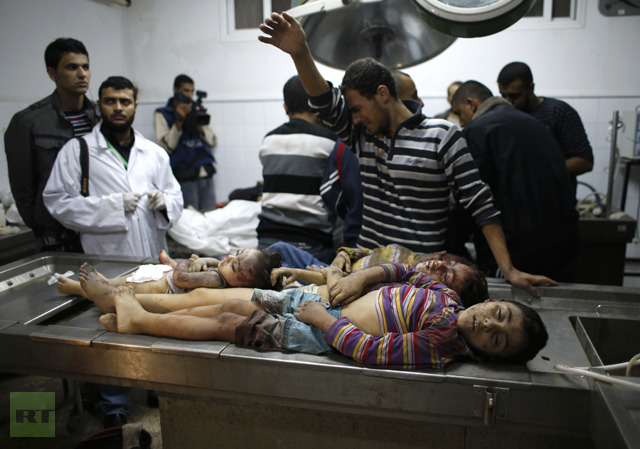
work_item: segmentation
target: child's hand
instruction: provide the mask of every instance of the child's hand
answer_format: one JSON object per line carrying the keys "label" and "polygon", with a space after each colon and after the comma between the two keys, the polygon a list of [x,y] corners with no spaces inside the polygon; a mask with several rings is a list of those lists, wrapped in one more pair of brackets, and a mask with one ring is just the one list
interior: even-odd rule
{"label": "child's hand", "polygon": [[191,257],[190,260],[191,262],[189,266],[188,271],[189,272],[193,273],[194,272],[207,271],[208,266],[207,265],[206,261],[202,259],[196,259],[192,261],[191,261]]}
{"label": "child's hand", "polygon": [[318,272],[322,272],[324,268],[324,267],[319,266],[314,264],[315,265],[306,266],[306,270],[311,271]]}
{"label": "child's hand", "polygon": [[350,273],[352,268],[351,264],[351,260],[349,255],[346,251],[342,250],[337,253],[337,254],[333,261],[332,260],[331,266],[336,267],[342,270],[346,273]]}
{"label": "child's hand", "polygon": [[357,271],[336,281],[333,287],[328,287],[331,305],[335,306],[339,304],[345,305],[356,300],[362,296],[362,293],[367,284],[365,276],[360,275],[361,271]]}
{"label": "child's hand", "polygon": [[293,268],[285,267],[278,267],[280,268],[273,269],[271,273],[271,281],[272,285],[276,285],[277,282],[280,277],[283,277],[283,281],[282,283],[283,287],[285,287],[299,279],[298,278],[298,270]]}
{"label": "child's hand", "polygon": [[306,301],[298,306],[294,314],[297,319],[307,324],[313,325],[326,332],[332,323],[336,321],[336,318],[326,311],[326,307],[321,303],[314,301]]}
{"label": "child's hand", "polygon": [[331,291],[335,286],[338,281],[344,277],[344,274],[342,270],[334,266],[330,266],[323,269],[322,273],[326,280],[327,291]]}

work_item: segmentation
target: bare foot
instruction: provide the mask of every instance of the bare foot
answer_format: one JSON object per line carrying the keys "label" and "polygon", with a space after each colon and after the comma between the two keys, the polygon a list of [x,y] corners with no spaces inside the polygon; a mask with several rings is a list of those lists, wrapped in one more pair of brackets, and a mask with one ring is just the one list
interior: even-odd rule
{"label": "bare foot", "polygon": [[159,256],[159,260],[161,264],[167,265],[173,268],[175,268],[177,264],[175,260],[170,257],[165,249],[162,249]]}
{"label": "bare foot", "polygon": [[117,317],[115,313],[108,313],[100,316],[99,321],[106,329],[107,331],[112,332],[118,332],[117,323]]}
{"label": "bare foot", "polygon": [[114,291],[115,306],[116,306],[117,329],[119,333],[133,334],[142,333],[142,330],[139,326],[139,319],[148,313],[142,307],[136,299],[133,287],[129,286],[116,287]]}
{"label": "bare foot", "polygon": [[76,295],[86,297],[86,295],[81,285],[78,281],[72,280],[62,276],[59,276],[57,283],[57,289],[59,293],[70,295]]}
{"label": "bare foot", "polygon": [[94,302],[102,313],[115,312],[115,305],[113,296],[115,287],[103,276],[95,270],[93,266],[86,262],[79,268],[79,276],[80,284],[85,293],[87,298]]}

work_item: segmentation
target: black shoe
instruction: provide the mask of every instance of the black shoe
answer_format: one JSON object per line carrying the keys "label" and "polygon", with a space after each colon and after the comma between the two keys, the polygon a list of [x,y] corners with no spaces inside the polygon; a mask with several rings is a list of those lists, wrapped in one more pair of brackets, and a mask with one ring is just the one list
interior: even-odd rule
{"label": "black shoe", "polygon": [[150,408],[158,408],[159,404],[158,394],[156,390],[147,390],[147,406]]}
{"label": "black shoe", "polygon": [[121,427],[127,423],[127,415],[119,413],[114,414],[109,414],[104,416],[103,425],[104,429],[115,427]]}

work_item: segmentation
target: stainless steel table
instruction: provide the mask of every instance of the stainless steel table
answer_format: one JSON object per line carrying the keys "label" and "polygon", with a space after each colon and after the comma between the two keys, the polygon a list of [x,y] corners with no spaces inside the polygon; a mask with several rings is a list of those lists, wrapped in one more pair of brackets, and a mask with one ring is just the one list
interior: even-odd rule
{"label": "stainless steel table", "polygon": [[[468,362],[458,363],[444,370],[403,371],[364,367],[340,355],[320,356],[257,351],[221,342],[197,342],[105,332],[96,320],[100,312],[87,300],[61,295],[45,281],[55,272],[74,271],[87,256],[43,255],[12,263],[0,269],[0,371],[59,377],[158,390],[164,448],[231,447],[359,447],[374,448],[443,447],[450,448],[509,447],[640,447],[639,420],[640,398],[606,384],[554,371],[553,365],[597,366],[593,354],[605,359],[640,352],[640,289],[583,285],[542,287],[543,298],[533,300],[522,291],[495,280],[490,283],[491,295],[528,303],[539,311],[550,333],[549,344],[527,367]],[[108,277],[123,274],[138,266],[139,259],[88,258]]]}

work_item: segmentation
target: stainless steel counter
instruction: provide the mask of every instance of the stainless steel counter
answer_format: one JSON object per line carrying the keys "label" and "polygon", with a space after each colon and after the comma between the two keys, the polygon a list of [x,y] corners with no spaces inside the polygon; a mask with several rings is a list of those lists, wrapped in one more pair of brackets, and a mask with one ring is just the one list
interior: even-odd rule
{"label": "stainless steel counter", "polygon": [[[241,447],[278,441],[265,447],[290,447],[293,443],[313,447],[425,447],[427,440],[436,446],[471,448],[490,443],[496,447],[527,447],[522,434],[535,435],[536,447],[554,444],[561,438],[566,447],[589,447],[592,441],[605,448],[591,422],[595,413],[606,413],[617,428],[606,429],[621,436],[629,448],[640,447],[640,438],[623,438],[625,432],[637,435],[616,417],[626,409],[633,424],[639,405],[637,396],[622,404],[619,394],[611,393],[605,399],[616,408],[597,406],[594,397],[606,397],[597,391],[610,388],[588,379],[559,373],[553,369],[553,365],[593,366],[589,352],[611,353],[610,345],[590,342],[576,333],[575,326],[597,327],[602,319],[615,329],[616,320],[623,320],[640,330],[640,289],[586,285],[542,287],[543,299],[532,299],[520,290],[498,281],[490,282],[490,295],[527,302],[539,311],[550,333],[549,344],[527,367],[468,362],[455,364],[444,370],[402,371],[364,367],[340,355],[320,356],[257,351],[221,342],[192,342],[146,336],[123,335],[105,332],[96,319],[100,315],[89,301],[63,296],[45,282],[53,272],[76,271],[81,262],[87,258],[109,277],[126,273],[142,262],[134,259],[98,259],[80,255],[49,255],[16,262],[0,269],[0,371],[45,375],[159,390],[164,447],[203,447],[215,441],[221,447]],[[640,352],[640,338],[628,338],[616,356]],[[380,433],[392,423],[394,431]],[[415,438],[417,424],[421,430],[421,438]]]}

